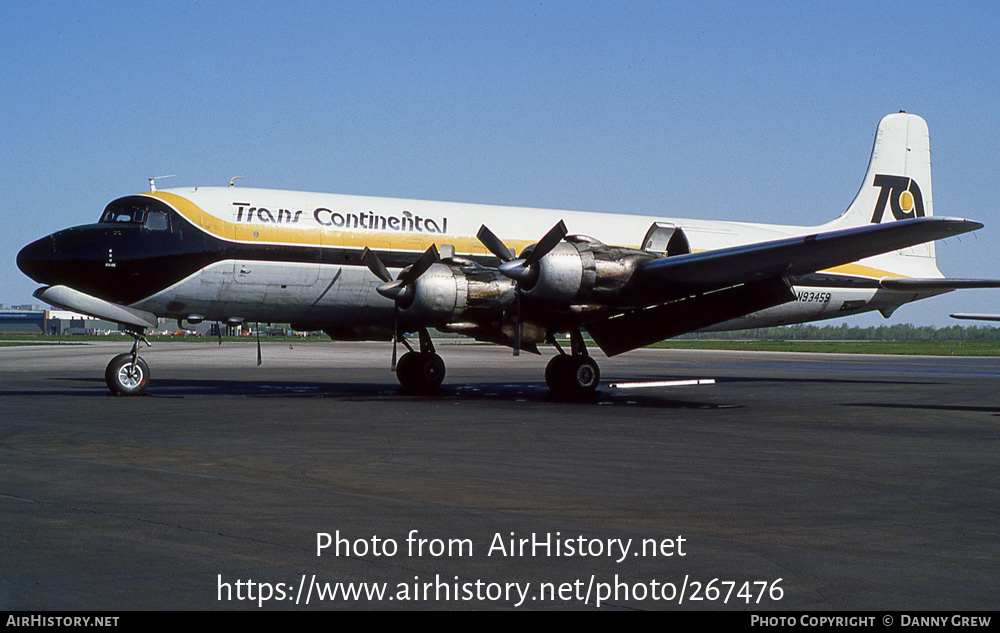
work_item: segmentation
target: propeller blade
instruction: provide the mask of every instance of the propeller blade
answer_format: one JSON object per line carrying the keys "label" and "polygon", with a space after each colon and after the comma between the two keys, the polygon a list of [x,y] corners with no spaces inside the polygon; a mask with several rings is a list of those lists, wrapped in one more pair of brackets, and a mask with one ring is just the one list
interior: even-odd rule
{"label": "propeller blade", "polygon": [[519,294],[515,294],[515,308],[516,312],[515,323],[515,330],[514,343],[513,356],[519,356],[521,345],[521,302]]}
{"label": "propeller blade", "polygon": [[561,242],[568,232],[564,222],[561,219],[534,247],[525,261],[525,266],[532,267]]}
{"label": "propeller blade", "polygon": [[385,282],[392,282],[392,277],[379,257],[372,251],[366,247],[363,252],[361,257],[362,261],[376,277]]}
{"label": "propeller blade", "polygon": [[259,327],[259,323],[256,323],[257,355],[257,366],[260,366],[262,363],[262,359],[260,338]]}
{"label": "propeller blade", "polygon": [[514,255],[498,237],[483,224],[476,235],[479,240],[486,248],[503,262],[507,262],[514,259]]}
{"label": "propeller blade", "polygon": [[432,244],[420,257],[414,264],[400,274],[398,281],[402,281],[404,286],[409,285],[428,270],[439,259],[439,255],[436,246]]}
{"label": "propeller blade", "polygon": [[398,328],[398,314],[399,310],[398,305],[394,307],[394,323],[392,357],[390,371],[395,372],[397,368],[397,345],[399,333]]}

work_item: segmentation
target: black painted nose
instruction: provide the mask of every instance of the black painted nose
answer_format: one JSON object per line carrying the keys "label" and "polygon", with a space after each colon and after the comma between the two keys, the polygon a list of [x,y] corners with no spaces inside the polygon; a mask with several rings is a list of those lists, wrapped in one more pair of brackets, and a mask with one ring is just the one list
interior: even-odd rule
{"label": "black painted nose", "polygon": [[40,283],[54,283],[52,276],[55,263],[55,237],[50,235],[25,246],[18,254],[16,262],[19,269],[29,277]]}

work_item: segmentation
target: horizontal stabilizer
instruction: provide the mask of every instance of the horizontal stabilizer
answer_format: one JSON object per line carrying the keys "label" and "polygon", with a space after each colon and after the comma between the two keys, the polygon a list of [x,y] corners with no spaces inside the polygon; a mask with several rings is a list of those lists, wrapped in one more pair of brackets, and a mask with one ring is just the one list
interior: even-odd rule
{"label": "horizontal stabilizer", "polygon": [[65,286],[58,285],[40,288],[34,292],[33,296],[54,306],[135,328],[154,328],[157,324],[157,317],[152,313],[109,302],[105,300],[86,294]]}
{"label": "horizontal stabilizer", "polygon": [[985,321],[1000,321],[1000,314],[975,314],[959,313],[950,315],[952,318],[959,319],[980,320]]}
{"label": "horizontal stabilizer", "polygon": [[930,241],[946,238],[982,228],[983,224],[969,220],[937,217],[924,217],[881,224],[874,224],[728,248],[655,259],[644,264],[638,271],[644,278],[657,281],[720,287],[771,277],[807,274]]}
{"label": "horizontal stabilizer", "polygon": [[878,281],[882,289],[901,291],[914,291],[941,292],[962,289],[1000,288],[1000,279],[965,279],[933,278],[929,279],[907,278],[883,278]]}

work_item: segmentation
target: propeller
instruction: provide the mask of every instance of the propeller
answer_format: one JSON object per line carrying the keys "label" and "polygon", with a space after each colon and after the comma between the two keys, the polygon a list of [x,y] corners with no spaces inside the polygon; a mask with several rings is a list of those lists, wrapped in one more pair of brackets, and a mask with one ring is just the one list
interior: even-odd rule
{"label": "propeller", "polygon": [[399,277],[394,280],[377,254],[366,247],[362,254],[362,261],[376,277],[383,281],[376,289],[379,294],[394,301],[393,346],[391,368],[392,372],[396,370],[398,330],[398,316],[400,304],[412,299],[415,289],[414,282],[439,260],[439,254],[435,245],[431,245],[412,265],[406,268],[400,273]]}
{"label": "propeller", "polygon": [[262,363],[262,359],[260,337],[260,326],[259,322],[255,323],[257,351],[257,366],[260,366]]}
{"label": "propeller", "polygon": [[[502,274],[514,280],[518,286],[532,284],[537,281],[540,271],[538,264],[542,258],[550,252],[561,242],[568,232],[564,222],[561,220],[544,235],[531,249],[527,257],[515,259],[514,253],[486,226],[482,225],[477,235],[480,242],[503,263],[497,268]],[[513,354],[518,357],[521,347],[521,308],[520,287],[515,295],[514,324],[515,328]]]}
{"label": "propeller", "polygon": [[564,223],[561,219],[557,224],[544,235],[541,240],[531,248],[527,258],[511,259],[498,266],[501,273],[522,284],[533,284],[538,278],[540,271],[538,264],[540,260],[559,244],[568,232]]}

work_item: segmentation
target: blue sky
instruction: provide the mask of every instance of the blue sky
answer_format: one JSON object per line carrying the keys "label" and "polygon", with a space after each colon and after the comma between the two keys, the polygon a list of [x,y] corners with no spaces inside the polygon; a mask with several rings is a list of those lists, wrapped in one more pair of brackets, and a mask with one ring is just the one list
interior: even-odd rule
{"label": "blue sky", "polygon": [[[939,267],[949,276],[1000,276],[1000,211],[995,207],[1000,118],[998,107],[1000,3],[698,2],[141,2],[6,2],[0,3],[0,205],[4,219],[0,242],[0,303],[29,303],[36,284],[19,272],[13,262],[19,247],[54,230],[97,220],[107,201],[146,189],[149,176],[177,174],[160,186],[225,185],[231,176],[246,176],[245,186],[790,224],[819,224],[839,215],[859,189],[879,118],[902,109],[922,115],[931,128],[935,214],[973,218],[987,224],[978,234],[938,245]],[[890,322],[945,325],[951,311],[1000,311],[1000,293],[970,290],[902,307]],[[881,316],[848,320],[859,325],[883,323]]]}

